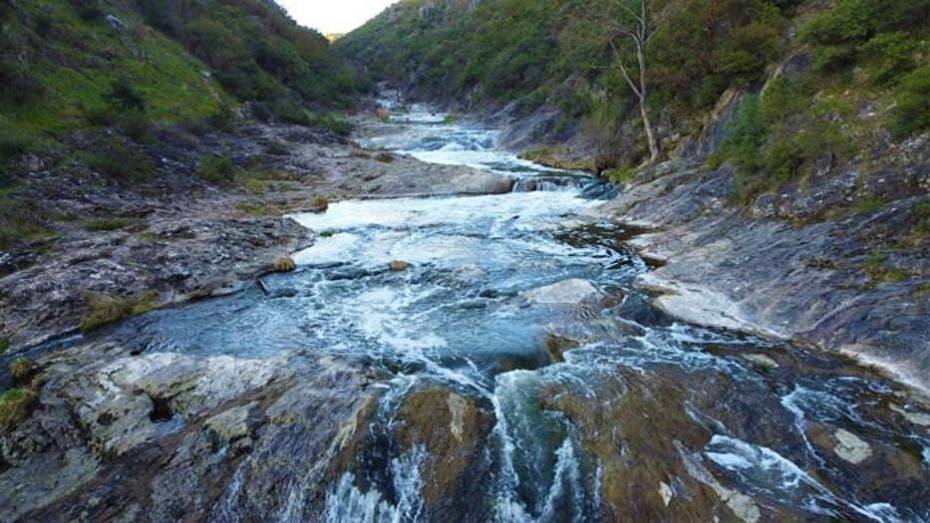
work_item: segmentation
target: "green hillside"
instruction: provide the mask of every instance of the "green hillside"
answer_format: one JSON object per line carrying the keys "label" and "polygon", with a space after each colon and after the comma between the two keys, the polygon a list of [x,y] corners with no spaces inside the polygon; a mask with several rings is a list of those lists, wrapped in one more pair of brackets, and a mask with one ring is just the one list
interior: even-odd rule
{"label": "green hillside", "polygon": [[356,93],[357,83],[354,72],[332,52],[327,41],[318,33],[298,26],[274,5],[258,0],[4,0],[0,5],[2,28],[0,38],[0,130],[4,156],[79,128],[108,124],[132,110],[148,121],[182,123],[211,117],[241,102],[254,102],[257,114],[300,122],[306,120],[304,108],[324,111],[349,105]]}
{"label": "green hillside", "polygon": [[[646,2],[654,29],[644,49],[649,91],[645,100],[665,154],[671,154],[683,139],[700,133],[718,102],[727,90],[749,94],[724,146],[711,161],[734,160],[747,178],[749,192],[804,176],[816,156],[829,149],[840,162],[856,158],[889,132],[899,139],[930,128],[930,105],[925,94],[930,86],[930,0],[715,0],[658,0]],[[367,68],[374,79],[388,81],[423,98],[444,101],[468,101],[468,109],[494,109],[514,101],[525,114],[539,107],[557,108],[561,116],[550,131],[557,136],[562,129],[590,134],[600,143],[597,163],[602,167],[636,165],[647,156],[636,96],[619,69],[604,28],[626,16],[620,5],[638,12],[639,0],[404,0],[338,42],[338,48]],[[617,50],[634,77],[639,73],[632,45],[624,45]],[[865,120],[856,117],[863,104],[876,107],[875,117]]]}

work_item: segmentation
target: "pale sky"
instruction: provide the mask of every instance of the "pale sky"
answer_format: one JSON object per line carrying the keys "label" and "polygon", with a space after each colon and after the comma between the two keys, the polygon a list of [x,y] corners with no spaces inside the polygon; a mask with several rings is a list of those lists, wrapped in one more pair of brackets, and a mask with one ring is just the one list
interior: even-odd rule
{"label": "pale sky", "polygon": [[279,4],[286,9],[297,22],[303,25],[314,28],[323,33],[346,33],[356,28],[379,13],[397,0],[278,0]]}

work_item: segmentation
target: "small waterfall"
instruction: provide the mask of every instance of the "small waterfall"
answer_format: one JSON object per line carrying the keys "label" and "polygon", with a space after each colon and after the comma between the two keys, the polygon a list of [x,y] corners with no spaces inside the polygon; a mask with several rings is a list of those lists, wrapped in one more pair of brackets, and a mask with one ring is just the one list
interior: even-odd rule
{"label": "small waterfall", "polygon": [[390,469],[396,504],[390,503],[381,492],[374,488],[363,493],[355,484],[355,476],[351,473],[345,473],[335,485],[327,492],[324,516],[323,520],[328,523],[356,522],[361,523],[395,523],[421,520],[423,507],[421,494],[422,482],[420,467],[427,456],[427,452],[423,446],[416,446],[410,453],[392,460]]}

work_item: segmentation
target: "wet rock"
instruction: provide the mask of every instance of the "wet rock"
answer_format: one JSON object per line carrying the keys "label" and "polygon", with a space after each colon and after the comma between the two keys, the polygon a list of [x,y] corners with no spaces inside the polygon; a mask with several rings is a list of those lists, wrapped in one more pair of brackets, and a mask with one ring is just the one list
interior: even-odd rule
{"label": "wet rock", "polygon": [[844,429],[838,429],[834,435],[838,443],[834,450],[839,457],[853,464],[861,464],[872,456],[872,451],[870,445],[854,434]]}
{"label": "wet rock", "polygon": [[591,300],[595,299],[601,295],[599,290],[586,280],[578,279],[569,279],[555,284],[525,292],[521,295],[527,300],[532,303],[550,305],[578,305]]}
{"label": "wet rock", "polygon": [[230,409],[207,419],[204,423],[204,427],[212,431],[225,441],[232,442],[242,439],[248,439],[252,434],[255,424],[254,414],[257,406],[257,402],[253,402],[246,405]]}
{"label": "wet rock", "polygon": [[486,465],[480,458],[486,444],[487,437],[493,425],[493,415],[471,398],[443,388],[426,388],[412,392],[404,401],[399,410],[398,418],[402,423],[395,434],[402,448],[408,451],[421,444],[429,454],[420,469],[423,479],[422,494],[431,518],[443,519],[456,518],[457,510],[472,503],[480,506],[483,485],[473,479],[487,474]]}
{"label": "wet rock", "polygon": [[909,411],[893,403],[889,406],[891,410],[901,415],[911,423],[923,427],[930,427],[930,414],[919,412],[915,412]]}
{"label": "wet rock", "polygon": [[770,357],[763,354],[746,354],[742,356],[742,358],[754,364],[762,367],[771,369],[775,369],[779,368],[778,363]]}

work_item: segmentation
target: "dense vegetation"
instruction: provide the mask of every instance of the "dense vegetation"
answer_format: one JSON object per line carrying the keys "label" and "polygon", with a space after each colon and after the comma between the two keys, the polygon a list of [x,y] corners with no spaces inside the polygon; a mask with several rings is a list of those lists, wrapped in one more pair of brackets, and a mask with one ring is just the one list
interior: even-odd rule
{"label": "dense vegetation", "polygon": [[336,55],[322,35],[297,25],[275,3],[262,0],[0,0],[0,235],[0,248],[19,240],[40,237],[46,232],[36,219],[37,212],[28,201],[17,197],[16,171],[26,153],[35,153],[46,162],[54,162],[62,174],[78,163],[117,180],[135,185],[155,177],[159,129],[168,126],[199,134],[215,129],[231,130],[241,107],[248,107],[257,119],[327,127],[344,134],[346,125],[327,113],[350,105],[362,86],[354,69]]}
{"label": "dense vegetation", "polygon": [[[613,64],[613,57],[597,22],[585,14],[604,11],[607,0],[489,0],[482,2],[437,2],[426,8],[422,2],[408,0],[401,3],[338,42],[342,50],[368,67],[373,77],[404,86],[412,81],[416,90],[425,96],[466,98],[475,103],[503,104],[517,99],[527,110],[547,102],[561,108],[566,120],[585,118],[609,128],[633,116],[631,92]],[[767,0],[735,1],[667,0],[653,3],[650,9],[661,11],[661,22],[648,50],[653,95],[649,103],[668,108],[683,123],[712,105],[726,88],[760,81],[767,65],[775,58],[785,23],[783,10],[791,6]]]}
{"label": "dense vegetation", "polygon": [[78,128],[122,123],[132,128],[143,121],[189,123],[215,116],[220,124],[232,106],[245,101],[254,102],[257,114],[311,124],[306,107],[324,110],[347,105],[358,91],[354,71],[335,55],[322,35],[298,26],[272,4],[258,0],[4,0],[0,4],[0,152],[6,159],[43,140],[52,139]]}
{"label": "dense vegetation", "polygon": [[[826,153],[832,166],[860,156],[890,131],[898,141],[930,128],[930,43],[930,0],[649,0],[648,5],[656,24],[656,33],[648,40],[646,59],[650,88],[648,100],[666,153],[672,152],[682,137],[696,135],[706,123],[709,114],[727,90],[745,94],[739,114],[728,130],[725,146],[711,159],[712,163],[734,162],[742,175],[741,199],[806,176]],[[499,107],[512,102],[526,112],[543,105],[560,109],[561,117],[552,134],[581,121],[580,130],[596,135],[608,157],[601,166],[619,165],[619,174],[645,157],[645,141],[635,122],[640,118],[632,92],[620,73],[597,16],[623,0],[452,0],[440,1],[404,0],[338,43],[347,54],[367,66],[373,78],[391,82],[427,98],[467,100],[474,107]],[[862,111],[876,116],[861,118]]]}

